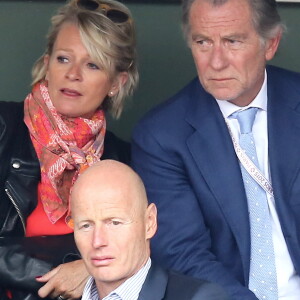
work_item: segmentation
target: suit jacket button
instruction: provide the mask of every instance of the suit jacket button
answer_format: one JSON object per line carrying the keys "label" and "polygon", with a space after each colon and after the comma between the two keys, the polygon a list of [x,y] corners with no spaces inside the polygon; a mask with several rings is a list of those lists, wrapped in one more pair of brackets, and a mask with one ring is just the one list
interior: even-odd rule
{"label": "suit jacket button", "polygon": [[12,165],[13,168],[15,169],[19,169],[21,165],[20,166],[20,162],[14,162]]}

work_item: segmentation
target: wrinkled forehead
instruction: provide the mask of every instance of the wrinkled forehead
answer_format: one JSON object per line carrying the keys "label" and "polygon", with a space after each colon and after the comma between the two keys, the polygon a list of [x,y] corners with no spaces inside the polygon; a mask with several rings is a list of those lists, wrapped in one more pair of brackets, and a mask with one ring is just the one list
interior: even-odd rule
{"label": "wrinkled forehead", "polygon": [[244,0],[231,0],[222,5],[218,6],[212,5],[209,1],[202,0],[195,1],[192,7],[189,20],[192,35],[194,30],[203,29],[208,29],[224,31],[227,28],[234,31],[242,29],[254,29],[252,21],[251,11],[248,3]]}
{"label": "wrinkled forehead", "polygon": [[245,17],[251,19],[252,13],[251,6],[247,0],[233,0],[221,1],[199,0],[195,0],[192,4],[190,10],[190,17],[198,16],[200,18],[204,18],[210,16],[220,17],[224,17],[229,15],[232,16],[241,17],[241,13]]}

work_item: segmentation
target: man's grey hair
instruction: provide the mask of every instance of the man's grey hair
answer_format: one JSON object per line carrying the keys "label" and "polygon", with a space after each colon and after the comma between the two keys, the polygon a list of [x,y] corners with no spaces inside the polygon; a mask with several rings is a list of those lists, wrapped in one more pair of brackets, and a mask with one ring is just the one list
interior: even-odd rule
{"label": "man's grey hair", "polygon": [[[285,30],[285,26],[281,20],[280,16],[277,9],[277,4],[275,0],[246,0],[250,6],[252,10],[252,21],[255,29],[264,42],[265,41],[276,36],[279,32],[283,32]],[[185,39],[189,41],[190,26],[189,21],[190,10],[192,5],[196,0],[182,0],[182,27]],[[212,6],[220,6],[226,3],[231,0],[201,0],[212,4]]]}

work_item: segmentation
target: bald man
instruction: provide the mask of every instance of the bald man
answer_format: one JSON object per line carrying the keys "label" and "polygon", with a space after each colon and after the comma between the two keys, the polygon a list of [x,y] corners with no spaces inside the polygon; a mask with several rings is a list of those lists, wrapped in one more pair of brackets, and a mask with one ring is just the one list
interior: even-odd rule
{"label": "bald man", "polygon": [[160,300],[217,299],[227,299],[219,287],[207,282],[194,279],[172,272],[168,272],[151,262],[150,255],[150,240],[155,234],[157,227],[157,213],[156,206],[152,203],[148,205],[145,189],[141,180],[135,172],[127,166],[116,161],[105,160],[95,164],[84,172],[77,181],[72,189],[71,207],[74,229],[75,241],[87,268],[91,276],[85,288],[82,300],[114,299],[123,300]]}

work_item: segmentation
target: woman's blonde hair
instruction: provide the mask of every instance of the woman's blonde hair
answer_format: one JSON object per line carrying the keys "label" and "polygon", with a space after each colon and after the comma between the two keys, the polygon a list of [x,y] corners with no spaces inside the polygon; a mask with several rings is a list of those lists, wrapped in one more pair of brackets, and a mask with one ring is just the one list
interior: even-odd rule
{"label": "woman's blonde hair", "polygon": [[[82,41],[91,57],[99,64],[113,81],[120,72],[128,72],[128,78],[124,85],[120,85],[118,93],[111,97],[107,96],[102,105],[105,110],[110,111],[113,116],[118,118],[122,112],[125,98],[131,95],[138,82],[138,76],[136,52],[135,27],[130,11],[125,5],[113,0],[95,0],[87,1],[98,4],[99,8],[92,10],[82,7],[78,4],[79,0],[71,0],[64,6],[60,8],[57,14],[52,17],[52,24],[47,36],[47,46],[44,54],[35,63],[32,70],[33,85],[46,77],[47,67],[44,63],[44,59],[45,55],[51,55],[55,41],[60,30],[65,23],[71,23],[78,26]],[[129,18],[122,22],[111,21],[102,10],[103,5],[107,6],[107,11],[113,9],[125,13]]]}

